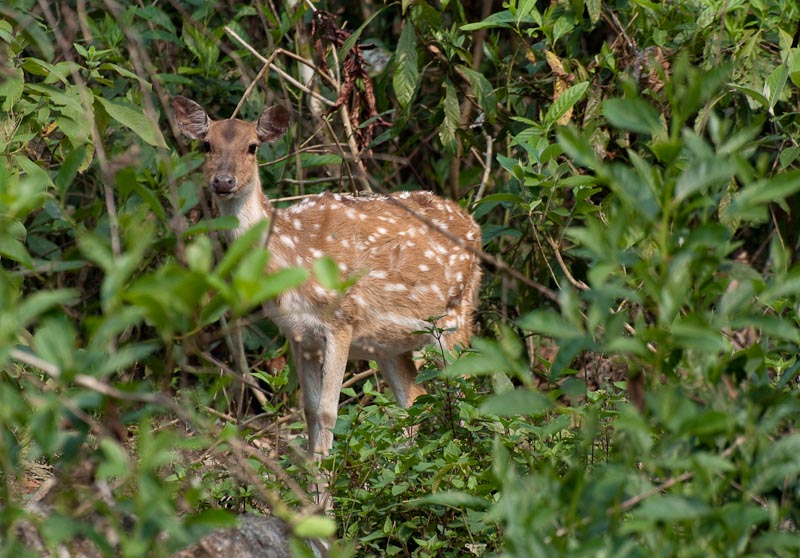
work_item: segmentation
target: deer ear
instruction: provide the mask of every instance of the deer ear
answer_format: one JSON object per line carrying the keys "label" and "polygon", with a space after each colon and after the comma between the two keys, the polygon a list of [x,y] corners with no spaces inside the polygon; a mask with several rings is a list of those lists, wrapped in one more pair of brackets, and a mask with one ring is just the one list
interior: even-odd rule
{"label": "deer ear", "polygon": [[289,109],[282,105],[275,105],[264,110],[260,116],[257,123],[257,132],[259,139],[263,142],[272,142],[283,136],[287,130],[289,125],[291,114]]}
{"label": "deer ear", "polygon": [[193,101],[182,96],[175,96],[172,101],[173,113],[181,131],[187,136],[193,139],[200,139],[204,138],[208,131],[211,121],[205,110],[200,105]]}

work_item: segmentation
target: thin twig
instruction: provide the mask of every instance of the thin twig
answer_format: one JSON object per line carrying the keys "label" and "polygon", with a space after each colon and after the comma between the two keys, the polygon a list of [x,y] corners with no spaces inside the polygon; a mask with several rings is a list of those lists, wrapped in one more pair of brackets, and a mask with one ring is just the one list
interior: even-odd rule
{"label": "thin twig", "polygon": [[299,60],[313,68],[315,67],[308,62],[290,52],[283,49],[276,49],[270,57],[266,58],[262,55],[233,30],[226,25],[224,28],[226,32],[261,61],[264,64],[276,72],[276,73],[296,87],[321,102],[331,107],[335,106],[335,102],[330,100],[309,88],[298,81],[272,62],[278,54],[283,54],[292,55],[292,57]]}
{"label": "thin twig", "polygon": [[558,244],[547,234],[545,237],[552,250],[562,272],[570,283],[575,287],[581,290],[586,291],[590,290],[590,287],[584,282],[574,278],[566,265],[560,252]]}

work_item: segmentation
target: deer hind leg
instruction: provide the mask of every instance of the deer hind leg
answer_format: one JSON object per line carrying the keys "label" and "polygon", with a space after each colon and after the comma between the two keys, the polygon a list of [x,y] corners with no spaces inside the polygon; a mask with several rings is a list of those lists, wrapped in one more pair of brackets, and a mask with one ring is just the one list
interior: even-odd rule
{"label": "deer hind leg", "polygon": [[[377,363],[382,375],[394,393],[397,403],[404,408],[408,408],[417,397],[427,393],[423,385],[415,383],[417,371],[412,352],[407,352],[394,357],[378,360]],[[414,438],[419,426],[415,425],[403,430],[406,438]]]}
{"label": "deer hind leg", "polygon": [[408,408],[414,401],[419,396],[427,393],[423,386],[415,382],[417,371],[413,358],[412,351],[395,356],[376,361],[383,377],[387,381],[395,396],[397,403],[404,408]]}

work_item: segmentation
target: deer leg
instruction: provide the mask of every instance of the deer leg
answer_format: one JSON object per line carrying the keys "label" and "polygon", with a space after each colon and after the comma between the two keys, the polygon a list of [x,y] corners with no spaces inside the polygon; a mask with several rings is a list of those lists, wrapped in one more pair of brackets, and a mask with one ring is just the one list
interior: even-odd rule
{"label": "deer leg", "polygon": [[317,427],[313,443],[309,432],[310,449],[317,459],[327,455],[333,444],[333,430],[338,414],[338,407],[343,378],[349,354],[349,350],[352,337],[352,326],[346,325],[341,325],[334,331],[328,332],[325,337],[325,345],[321,370],[321,389],[317,407],[311,412],[316,412],[316,418],[315,423]]}
{"label": "deer leg", "polygon": [[384,378],[387,382],[394,393],[397,403],[404,408],[408,408],[418,396],[427,393],[425,389],[422,385],[415,383],[417,373],[417,369],[413,360],[412,352],[408,352],[392,357],[376,361]]}
{"label": "deer leg", "polygon": [[299,342],[290,339],[290,345],[301,391],[304,413],[307,427],[308,447],[309,454],[313,454],[318,443],[320,426],[318,412],[322,391],[322,367],[321,356],[316,350],[312,351],[305,347]]}

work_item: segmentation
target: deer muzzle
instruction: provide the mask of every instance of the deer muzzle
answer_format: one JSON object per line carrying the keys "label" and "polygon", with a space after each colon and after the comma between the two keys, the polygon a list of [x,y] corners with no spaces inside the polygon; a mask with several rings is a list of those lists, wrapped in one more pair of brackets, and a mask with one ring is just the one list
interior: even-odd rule
{"label": "deer muzzle", "polygon": [[216,174],[211,181],[211,188],[215,194],[224,197],[232,194],[235,190],[238,182],[234,176],[226,174]]}

